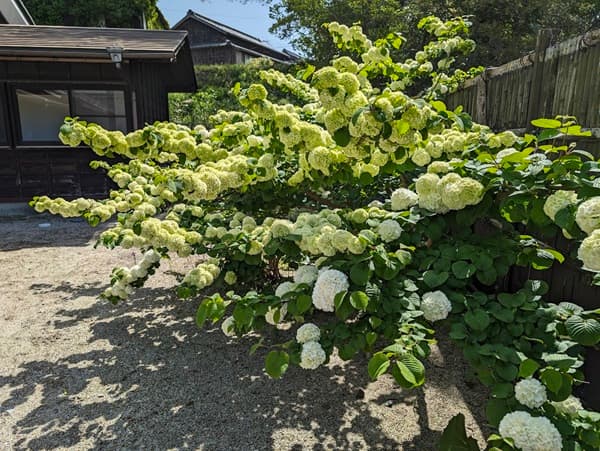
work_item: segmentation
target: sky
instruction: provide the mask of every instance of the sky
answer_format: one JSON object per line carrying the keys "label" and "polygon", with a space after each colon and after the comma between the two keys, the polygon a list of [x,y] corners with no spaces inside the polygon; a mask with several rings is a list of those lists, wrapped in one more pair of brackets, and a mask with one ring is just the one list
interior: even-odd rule
{"label": "sky", "polygon": [[234,0],[159,0],[158,5],[172,27],[191,9],[200,14],[249,34],[267,42],[271,46],[279,50],[286,48],[292,50],[292,45],[267,32],[273,22],[269,17],[269,7],[259,2],[251,1],[245,4]]}

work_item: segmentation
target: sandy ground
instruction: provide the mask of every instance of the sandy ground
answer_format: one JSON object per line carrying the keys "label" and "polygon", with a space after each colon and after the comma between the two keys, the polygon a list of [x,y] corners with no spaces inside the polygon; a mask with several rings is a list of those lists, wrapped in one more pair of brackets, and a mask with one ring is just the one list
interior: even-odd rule
{"label": "sandy ground", "polygon": [[[273,381],[263,373],[263,355],[248,356],[251,340],[229,340],[218,329],[198,330],[192,320],[198,301],[179,301],[167,287],[174,285],[179,262],[168,263],[152,282],[128,302],[114,306],[96,297],[107,285],[111,268],[120,263],[133,264],[135,256],[131,251],[93,249],[96,231],[83,222],[44,216],[20,218],[0,218],[0,450],[25,449],[89,449],[314,450],[338,449],[433,450],[448,419],[459,412],[465,413],[469,431],[482,443],[485,424],[482,418],[486,396],[480,386],[464,383],[467,367],[454,347],[443,339],[427,364],[427,387],[409,392],[397,387],[389,376],[371,383],[366,373],[366,359],[346,363],[333,359],[330,365],[311,372],[292,367],[282,380]],[[50,228],[40,228],[39,223],[51,223]]]}

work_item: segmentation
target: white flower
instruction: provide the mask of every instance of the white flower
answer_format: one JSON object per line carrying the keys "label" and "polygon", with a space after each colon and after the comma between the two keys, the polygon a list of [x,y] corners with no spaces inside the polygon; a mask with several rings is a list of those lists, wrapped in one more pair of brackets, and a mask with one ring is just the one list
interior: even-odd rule
{"label": "white flower", "polygon": [[543,384],[536,379],[528,378],[518,382],[515,386],[515,396],[518,402],[532,409],[541,407],[547,400],[546,390]]}
{"label": "white flower", "polygon": [[579,206],[576,213],[576,221],[579,227],[588,234],[590,234],[596,229],[600,228],[600,195],[589,199],[581,204]]}
{"label": "white flower", "polygon": [[565,400],[558,402],[552,402],[552,404],[558,412],[571,416],[577,416],[578,412],[583,409],[581,402],[577,397],[571,395]]}
{"label": "white flower", "polygon": [[418,195],[414,192],[408,189],[404,188],[399,188],[392,193],[391,198],[391,206],[392,210],[397,211],[405,210],[414,205],[418,204]]}
{"label": "white flower", "polygon": [[593,231],[590,235],[582,241],[578,251],[578,257],[583,263],[585,269],[600,272],[600,229],[598,229]]}
{"label": "white flower", "polygon": [[502,437],[507,438],[512,438],[516,447],[524,451],[560,451],[562,448],[562,437],[554,425],[545,417],[532,417],[529,413],[521,411],[517,411],[506,414],[501,421],[499,427],[499,432]]}
{"label": "white flower", "polygon": [[301,356],[300,366],[305,369],[315,369],[325,362],[327,357],[325,352],[319,343],[314,341],[309,341],[311,342],[304,343],[302,347]]}
{"label": "white flower", "polygon": [[423,311],[425,319],[432,322],[445,319],[448,315],[452,308],[451,304],[444,292],[438,290],[434,292],[428,292],[422,295],[421,310]]}
{"label": "white flower", "polygon": [[[284,303],[279,306],[269,306],[267,313],[265,314],[265,318],[266,322],[272,325],[275,325],[281,322],[286,317],[288,304]],[[279,319],[277,322],[275,319],[275,315],[279,310]]]}
{"label": "white flower", "polygon": [[312,323],[306,323],[299,328],[296,333],[296,341],[299,343],[305,343],[313,341],[315,342],[319,341],[320,337],[320,330],[318,326]]}
{"label": "white flower", "polygon": [[334,303],[335,296],[339,293],[345,291],[349,288],[349,284],[347,276],[343,273],[337,270],[332,269],[328,269],[321,272],[320,273],[314,287],[312,295],[313,305],[320,310],[329,312],[333,312],[335,308]]}
{"label": "white flower", "polygon": [[295,272],[294,277],[294,282],[298,284],[302,284],[300,283],[311,285],[315,282],[318,276],[319,271],[317,267],[313,265],[304,265],[299,267]]}
{"label": "white flower", "polygon": [[221,325],[221,328],[223,332],[226,336],[232,337],[236,335],[234,325],[235,327],[235,321],[233,316],[230,316],[223,321]]}
{"label": "white flower", "polygon": [[577,194],[573,191],[560,190],[555,193],[551,194],[546,200],[543,207],[543,210],[546,215],[553,220],[554,220],[557,213],[564,208],[577,202]]}
{"label": "white flower", "polygon": [[402,232],[402,228],[398,222],[394,220],[389,219],[383,221],[379,226],[377,231],[382,240],[386,242],[390,242],[395,240],[399,238]]}
{"label": "white flower", "polygon": [[276,288],[275,295],[279,297],[283,297],[286,294],[292,291],[296,288],[296,284],[292,282],[288,281],[282,283]]}

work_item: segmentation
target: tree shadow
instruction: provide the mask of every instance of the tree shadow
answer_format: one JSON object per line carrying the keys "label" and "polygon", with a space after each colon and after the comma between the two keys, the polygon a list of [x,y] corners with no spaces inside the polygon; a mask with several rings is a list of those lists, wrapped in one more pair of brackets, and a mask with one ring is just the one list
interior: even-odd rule
{"label": "tree shadow", "polygon": [[33,214],[29,216],[5,218],[0,217],[0,237],[11,237],[7,239],[0,239],[0,251],[10,251],[41,247],[73,247],[80,246],[90,243],[98,233],[110,226],[104,223],[96,228],[81,226],[88,223],[83,218],[71,218],[67,219],[48,214]]}
{"label": "tree shadow", "polygon": [[[70,308],[68,302],[100,292],[103,287],[93,284],[77,286],[62,282],[57,285],[37,284],[30,288],[36,296],[58,291],[67,304],[48,327],[58,334],[68,334],[83,321],[89,322],[90,332],[85,352],[73,352],[65,357],[32,361],[22,364],[15,375],[0,377],[0,389],[9,395],[0,407],[1,412],[16,408],[29,400],[37,400],[37,405],[13,423],[14,448],[43,449],[56,448],[145,449],[200,448],[208,450],[255,449],[386,449],[425,450],[436,449],[440,434],[431,429],[424,390],[407,391],[395,387],[373,399],[363,399],[368,382],[365,358],[312,371],[292,367],[281,380],[271,380],[264,374],[262,356],[248,356],[248,348],[254,341],[248,337],[231,342],[218,328],[199,331],[193,321],[195,304],[174,299],[170,289],[146,288],[139,290],[129,302],[112,307],[106,303],[97,302],[86,308]],[[385,429],[381,415],[401,415],[407,406],[419,415],[419,434],[402,443],[396,438],[403,434]],[[456,381],[447,369],[429,365],[428,385],[443,388]],[[481,411],[483,406],[473,401],[469,408]]]}

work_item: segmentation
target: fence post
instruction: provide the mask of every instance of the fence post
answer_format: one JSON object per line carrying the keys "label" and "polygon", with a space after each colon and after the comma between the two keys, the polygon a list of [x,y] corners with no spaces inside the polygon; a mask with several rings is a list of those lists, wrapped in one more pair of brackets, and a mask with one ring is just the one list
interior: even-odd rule
{"label": "fence post", "polygon": [[533,66],[528,105],[526,130],[532,130],[531,121],[539,117],[541,113],[541,97],[543,88],[544,68],[544,62],[546,50],[551,44],[553,39],[554,33],[554,29],[542,29],[538,32],[535,51],[533,55]]}
{"label": "fence post", "polygon": [[477,122],[481,124],[487,124],[487,85],[485,76],[486,72],[484,72],[478,76],[476,80],[476,108],[474,114]]}

